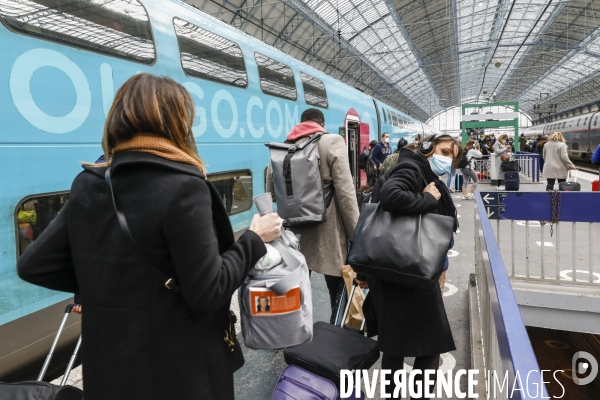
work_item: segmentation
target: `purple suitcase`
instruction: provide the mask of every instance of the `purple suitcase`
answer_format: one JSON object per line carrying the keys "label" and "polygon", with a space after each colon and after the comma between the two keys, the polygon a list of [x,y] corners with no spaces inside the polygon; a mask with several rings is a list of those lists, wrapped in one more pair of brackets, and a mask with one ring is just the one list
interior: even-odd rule
{"label": "purple suitcase", "polygon": [[[339,392],[335,384],[331,381],[307,371],[302,368],[295,365],[290,365],[281,374],[271,396],[270,400],[294,400],[298,399],[307,400],[339,400]],[[364,396],[361,392],[361,397],[352,397],[343,399],[364,400]]]}

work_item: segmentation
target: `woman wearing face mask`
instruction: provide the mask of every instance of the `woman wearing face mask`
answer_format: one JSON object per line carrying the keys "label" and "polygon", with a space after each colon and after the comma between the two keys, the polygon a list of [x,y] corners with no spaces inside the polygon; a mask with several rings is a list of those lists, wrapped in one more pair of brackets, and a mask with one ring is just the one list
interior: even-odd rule
{"label": "woman wearing face mask", "polygon": [[498,137],[498,140],[494,143],[493,147],[495,156],[496,169],[498,172],[498,190],[504,190],[504,172],[501,171],[502,158],[508,156],[509,148],[507,142],[508,136],[505,134],[503,134]]}
{"label": "woman wearing face mask", "polygon": [[[413,369],[438,369],[440,354],[456,349],[442,299],[442,290],[445,278],[445,270],[440,279],[439,284],[425,290],[402,286],[377,279],[367,278],[373,310],[377,316],[378,340],[378,349],[383,352],[382,368],[394,371],[403,369],[405,357],[416,357]],[[439,176],[449,173],[453,166],[457,165],[462,157],[462,148],[450,135],[437,135],[423,142],[415,151],[405,148],[401,149],[399,156],[400,162],[386,173],[386,180],[374,193],[374,202],[379,201],[384,210],[392,213],[405,214],[437,213],[455,218],[455,232],[458,225],[455,207],[448,189],[440,180]],[[393,391],[393,385],[389,385],[388,391]],[[366,282],[360,281],[361,286],[366,286]],[[444,268],[448,267],[448,259]]]}

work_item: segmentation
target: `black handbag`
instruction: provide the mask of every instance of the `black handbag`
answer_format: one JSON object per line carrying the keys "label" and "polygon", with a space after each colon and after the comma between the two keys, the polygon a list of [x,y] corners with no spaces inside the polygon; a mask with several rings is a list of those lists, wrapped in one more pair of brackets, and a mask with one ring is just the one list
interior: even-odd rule
{"label": "black handbag", "polygon": [[431,213],[406,215],[396,214],[384,211],[378,204],[372,203],[363,206],[354,234],[353,243],[348,259],[348,263],[357,273],[362,274],[400,285],[417,288],[429,288],[437,282],[443,270],[454,228],[454,217],[447,216]]}
{"label": "black handbag", "polygon": [[501,169],[503,172],[512,171],[520,171],[521,169],[517,160],[513,160],[511,161],[503,161],[501,164]]}
{"label": "black handbag", "polygon": [[[110,173],[110,168],[107,168],[105,175],[105,180],[110,189],[114,209],[120,226],[125,235],[139,254],[146,262],[155,276],[164,284],[166,288],[172,291],[178,295],[181,295],[179,284],[173,279],[169,277],[165,274],[153,263],[146,256],[137,245],[130,231],[125,215],[120,209],[114,194]],[[212,317],[208,318],[218,331],[224,332],[223,339],[227,344],[233,354],[233,370],[236,371],[244,365],[245,361],[240,345],[237,339],[235,325],[237,318],[234,312],[229,310],[228,318],[229,320],[227,327],[219,326]]]}

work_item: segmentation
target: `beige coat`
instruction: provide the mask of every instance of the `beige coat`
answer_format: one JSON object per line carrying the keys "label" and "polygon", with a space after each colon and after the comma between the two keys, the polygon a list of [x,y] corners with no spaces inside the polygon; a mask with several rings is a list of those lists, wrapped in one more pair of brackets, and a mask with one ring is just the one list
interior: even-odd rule
{"label": "beige coat", "polygon": [[544,167],[543,174],[545,178],[558,179],[566,179],[568,176],[568,170],[576,168],[568,157],[566,143],[558,141],[548,141],[543,148]]}
{"label": "beige coat", "polygon": [[[321,224],[305,227],[294,227],[290,229],[295,233],[301,235],[300,241],[301,251],[306,258],[309,269],[322,274],[334,276],[342,276],[341,267],[346,263],[348,240],[352,240],[359,214],[356,195],[350,170],[347,148],[344,140],[341,136],[334,134],[325,134],[319,141],[318,145],[321,161],[323,184],[327,186],[333,183],[335,191],[335,195],[327,211],[327,220]],[[270,163],[267,172],[267,191],[274,193],[271,166]],[[301,143],[304,139],[300,139],[297,143]]]}

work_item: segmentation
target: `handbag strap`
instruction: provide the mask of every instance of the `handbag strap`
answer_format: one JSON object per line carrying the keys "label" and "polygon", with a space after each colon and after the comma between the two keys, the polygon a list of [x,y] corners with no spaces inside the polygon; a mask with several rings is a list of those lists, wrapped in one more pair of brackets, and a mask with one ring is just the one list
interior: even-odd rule
{"label": "handbag strap", "polygon": [[123,232],[133,246],[137,251],[141,257],[145,260],[147,265],[151,266],[150,270],[160,281],[164,283],[165,287],[179,295],[181,294],[180,286],[174,279],[169,277],[164,273],[152,262],[146,256],[137,245],[131,233],[125,216],[119,207],[114,192],[111,179],[110,168],[107,168],[105,175],[105,180],[110,189],[113,206],[120,226]]}

